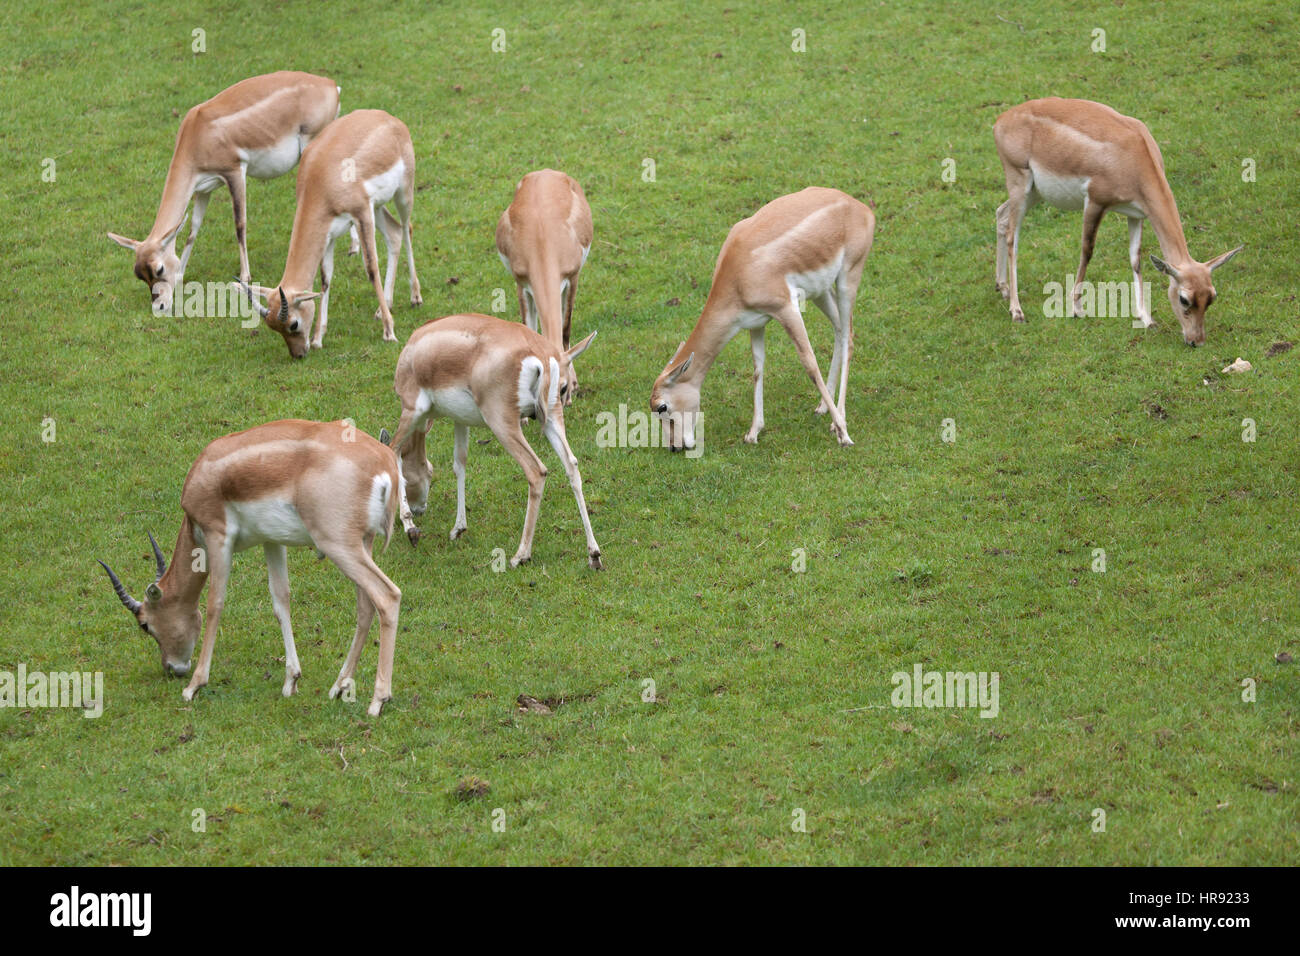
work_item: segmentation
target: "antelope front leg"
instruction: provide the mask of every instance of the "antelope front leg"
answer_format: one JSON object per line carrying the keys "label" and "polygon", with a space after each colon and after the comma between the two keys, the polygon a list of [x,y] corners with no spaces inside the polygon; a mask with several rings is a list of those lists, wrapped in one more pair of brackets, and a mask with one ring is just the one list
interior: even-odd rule
{"label": "antelope front leg", "polygon": [[763,396],[763,376],[765,360],[765,326],[750,330],[751,347],[754,363],[754,410],[751,428],[744,437],[745,443],[756,444],[760,433],[764,427]]}
{"label": "antelope front leg", "polygon": [[322,293],[316,327],[315,331],[310,340],[310,347],[317,349],[323,348],[323,338],[327,327],[329,298],[334,262],[335,242],[327,239],[320,266],[320,274],[322,286]]}
{"label": "antelope front leg", "polygon": [[302,672],[297,654],[290,621],[290,591],[287,570],[286,546],[267,543],[264,548],[268,571],[269,588],[272,598],[274,613],[281,628],[285,649],[285,679],[282,689],[282,695],[287,698],[294,694]]}
{"label": "antelope front leg", "polygon": [[465,425],[457,423],[454,427],[454,445],[453,468],[457,483],[457,508],[455,524],[450,534],[452,540],[457,539],[467,528],[465,493],[465,483],[469,428]]}
{"label": "antelope front leg", "polygon": [[215,641],[224,604],[230,569],[231,556],[227,551],[224,536],[210,531],[207,535],[206,545],[210,571],[207,600],[207,614],[199,661],[188,685],[182,693],[183,700],[191,702],[197,691],[208,683]]}
{"label": "antelope front leg", "polygon": [[246,169],[242,164],[238,169],[225,178],[231,194],[236,235],[240,254],[240,277],[242,282],[247,283],[251,282],[251,278],[246,241]]}
{"label": "antelope front leg", "polygon": [[832,419],[831,429],[842,448],[854,445],[848,434],[845,419],[828,390],[822,377],[801,316],[792,301],[780,311],[777,317],[793,341],[799,358],[827,406]]}
{"label": "antelope front leg", "polygon": [[589,567],[594,570],[603,570],[600,549],[595,540],[582,487],[582,481],[577,461],[568,444],[562,421],[548,417],[544,432],[564,467],[579,508],[580,514],[586,537]]}
{"label": "antelope front leg", "polygon": [[1093,254],[1096,234],[1105,210],[1100,204],[1085,200],[1083,219],[1081,245],[1081,259],[1069,297],[1069,317],[1081,317],[1079,298],[1081,294],[1079,287],[1085,278],[1087,267]]}
{"label": "antelope front leg", "polygon": [[1144,299],[1141,278],[1141,263],[1140,250],[1143,222],[1141,218],[1128,218],[1130,263],[1133,271],[1133,294],[1134,310],[1142,325],[1146,328],[1154,327],[1155,322],[1150,313],[1150,303]]}
{"label": "antelope front leg", "polygon": [[210,191],[205,193],[195,193],[191,218],[191,226],[189,234],[180,257],[179,275],[177,279],[178,284],[183,282],[185,272],[200,228],[205,216],[212,195]]}

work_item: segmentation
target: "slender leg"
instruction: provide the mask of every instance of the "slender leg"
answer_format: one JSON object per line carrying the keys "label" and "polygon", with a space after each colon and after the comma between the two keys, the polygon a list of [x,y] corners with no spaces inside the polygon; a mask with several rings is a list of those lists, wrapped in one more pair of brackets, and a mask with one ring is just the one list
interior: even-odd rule
{"label": "slender leg", "polygon": [[281,629],[285,648],[285,679],[281,695],[288,697],[293,695],[302,672],[296,650],[290,620],[290,592],[287,568],[286,546],[268,543],[263,546],[267,562],[269,586],[275,615]]}
{"label": "slender leg", "polygon": [[1141,263],[1140,250],[1143,222],[1141,218],[1130,217],[1128,221],[1129,237],[1129,252],[1130,262],[1133,272],[1133,300],[1135,313],[1142,325],[1148,328],[1154,326],[1155,322],[1150,313],[1150,303],[1144,299],[1141,278]]}
{"label": "slender leg", "polygon": [[[576,292],[577,273],[567,279],[567,286],[564,301],[563,345],[566,350],[570,347],[571,319]],[[571,405],[578,390],[578,383],[575,369],[571,362],[568,368],[570,387],[564,402],[566,406]]]}
{"label": "slender leg", "polygon": [[457,539],[467,528],[465,493],[465,483],[469,429],[467,425],[457,423],[454,427],[454,448],[453,469],[457,482],[457,510],[455,523],[450,536],[453,540]]}
{"label": "slender leg", "polygon": [[[370,716],[379,717],[384,702],[391,699],[391,686],[397,622],[400,609],[401,591],[375,564],[370,553],[371,536],[367,535],[361,543],[354,540],[351,544],[336,540],[323,541],[317,538],[317,545],[362,592],[373,606],[380,619],[380,647],[374,693],[367,712]],[[364,609],[358,601],[358,636],[354,636],[353,647],[345,664],[346,671],[349,661],[355,669],[354,653],[358,659],[364,639],[361,627],[364,622],[368,633],[370,620],[363,620]],[[335,686],[341,691],[343,682],[352,675],[341,674]]]}
{"label": "slender leg", "polygon": [[1069,296],[1069,313],[1071,317],[1081,316],[1079,300],[1080,293],[1079,286],[1084,281],[1087,266],[1093,254],[1096,234],[1101,220],[1105,212],[1105,206],[1085,198],[1083,217],[1080,264]]}
{"label": "slender leg", "polygon": [[578,505],[587,543],[589,567],[595,570],[602,570],[601,553],[594,536],[582,487],[582,481],[576,458],[573,454],[567,440],[562,418],[554,415],[547,418],[544,433],[562,462]]}
{"label": "slender leg", "polygon": [[517,414],[507,411],[504,416],[496,415],[487,416],[487,424],[499,441],[519,464],[525,473],[529,488],[524,527],[520,544],[510,563],[513,568],[531,559],[534,532],[548,470],[523,436]]}
{"label": "slender leg", "polygon": [[387,250],[387,261],[384,285],[385,299],[390,310],[394,303],[396,270],[400,255],[404,229],[400,223],[391,216],[383,206],[375,207],[377,223],[385,239]]}
{"label": "slender leg", "polygon": [[399,508],[398,515],[404,530],[413,546],[418,543],[420,532],[414,521],[413,511],[408,501],[403,470],[403,460],[407,444],[422,442],[423,436],[422,423],[418,420],[414,409],[404,407],[394,438],[393,448],[397,459],[398,475]]}
{"label": "slender leg", "polygon": [[797,354],[807,373],[814,383],[823,400],[827,404],[832,420],[831,429],[841,446],[851,446],[853,443],[848,434],[844,417],[830,394],[822,377],[801,316],[793,302],[789,302],[774,315],[794,342]]}
{"label": "slender leg", "polygon": [[1018,293],[1017,261],[1019,244],[1019,235],[1025,214],[1035,201],[1032,174],[1029,169],[1018,169],[1005,167],[1009,198],[1005,206],[1007,219],[1006,234],[1008,269],[1008,281],[1010,289],[1010,311],[1012,320],[1018,322],[1026,321]]}
{"label": "slender leg", "polygon": [[840,317],[840,326],[838,330],[841,338],[840,347],[841,364],[839,370],[840,377],[838,397],[840,415],[846,419],[846,400],[848,373],[853,351],[853,311],[869,248],[860,260],[838,279],[836,285],[837,304]]}
{"label": "slender leg", "polygon": [[200,228],[205,216],[212,195],[211,191],[195,193],[191,218],[189,234],[180,257],[180,274],[177,278],[178,283],[183,282],[184,275]]}
{"label": "slender leg", "polygon": [[184,701],[191,701],[197,691],[208,683],[212,658],[221,615],[223,611],[232,555],[225,535],[209,531],[206,543],[210,571],[208,584],[207,611],[200,658],[188,685],[182,693]]}
{"label": "slender leg", "polygon": [[531,331],[538,332],[539,328],[539,311],[531,287],[524,282],[521,286],[520,296],[524,311],[524,320]]}
{"label": "slender leg", "polygon": [[1009,199],[998,206],[996,213],[996,226],[997,246],[995,276],[996,287],[1004,299],[1009,297],[1010,293],[1007,280],[1008,240],[1009,208]]}
{"label": "slender leg", "polygon": [[252,282],[246,243],[246,168],[242,163],[238,169],[225,179],[231,194],[236,234],[240,255],[240,278],[244,283]]}
{"label": "slender leg", "polygon": [[[834,393],[837,383],[842,357],[842,341],[840,315],[833,288],[813,299],[818,308],[825,314],[832,324],[834,339],[832,357],[826,380],[829,389]],[[824,401],[818,404],[814,414],[826,414],[827,407]]]}
{"label": "slender leg", "polygon": [[356,585],[357,621],[354,637],[344,664],[328,695],[331,700],[338,699],[349,682],[354,683],[354,674],[373,620],[375,606],[360,585]]}
{"label": "slender leg", "polygon": [[334,264],[335,240],[327,238],[325,248],[322,255],[320,267],[320,273],[322,288],[322,294],[319,305],[319,314],[315,331],[311,338],[310,344],[312,348],[322,348],[328,321],[328,313],[330,289]]}
{"label": "slender leg", "polygon": [[399,192],[396,204],[405,238],[409,270],[409,287],[411,304],[417,306],[422,304],[422,298],[420,284],[417,276],[414,258],[411,217],[413,194],[413,182],[412,184],[411,195],[407,196]]}
{"label": "slender leg", "polygon": [[763,392],[763,376],[765,360],[765,325],[750,330],[751,349],[754,362],[754,411],[750,431],[743,437],[746,443],[757,444],[759,433],[764,429]]}
{"label": "slender leg", "polygon": [[361,206],[358,225],[361,238],[362,254],[367,274],[371,281],[379,304],[379,309],[376,316],[383,324],[383,340],[396,342],[392,316],[390,312],[380,277],[375,236],[375,223],[372,208],[368,202]]}
{"label": "slender leg", "polygon": [[348,253],[349,256],[354,256],[358,254],[360,250],[360,240],[357,226],[354,221],[349,228],[350,241]]}

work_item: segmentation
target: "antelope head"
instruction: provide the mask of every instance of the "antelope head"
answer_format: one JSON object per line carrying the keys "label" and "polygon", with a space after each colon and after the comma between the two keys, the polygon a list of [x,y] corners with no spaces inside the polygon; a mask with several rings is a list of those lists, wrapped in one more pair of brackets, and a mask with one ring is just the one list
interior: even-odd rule
{"label": "antelope head", "polygon": [[202,626],[201,618],[196,601],[186,599],[174,582],[163,583],[167,568],[164,557],[151,533],[149,537],[156,563],[156,579],[146,589],[144,602],[134,599],[110,567],[100,561],[119,600],[134,617],[138,625],[157,642],[161,653],[162,665],[166,673],[175,676],[185,675],[189,670],[193,650]]}

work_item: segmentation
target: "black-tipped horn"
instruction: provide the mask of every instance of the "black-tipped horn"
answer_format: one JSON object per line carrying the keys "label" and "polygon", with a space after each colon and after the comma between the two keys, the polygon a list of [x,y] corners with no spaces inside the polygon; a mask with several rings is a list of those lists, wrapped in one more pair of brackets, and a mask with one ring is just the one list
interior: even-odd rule
{"label": "black-tipped horn", "polygon": [[261,317],[265,318],[269,313],[269,309],[260,302],[256,297],[252,289],[246,284],[240,278],[236,277],[236,281],[245,293],[250,301]]}
{"label": "black-tipped horn", "polygon": [[131,613],[138,614],[141,604],[133,598],[130,595],[113,571],[103,561],[98,561],[107,573],[115,592],[122,603]]}
{"label": "black-tipped horn", "polygon": [[161,579],[166,570],[166,562],[163,554],[150,531],[148,534],[155,558],[157,570],[157,575],[155,582]]}
{"label": "black-tipped horn", "polygon": [[286,296],[282,288],[277,289],[280,295],[281,301],[279,316],[279,320],[282,325],[287,325],[289,308]]}

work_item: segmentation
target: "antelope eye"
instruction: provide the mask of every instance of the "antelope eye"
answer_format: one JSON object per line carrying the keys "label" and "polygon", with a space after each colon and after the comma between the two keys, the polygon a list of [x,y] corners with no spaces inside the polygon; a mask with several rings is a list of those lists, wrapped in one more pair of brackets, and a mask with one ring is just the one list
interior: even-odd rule
{"label": "antelope eye", "polygon": [[568,387],[568,383],[564,383],[560,388],[560,393],[563,394],[567,393]]}
{"label": "antelope eye", "polygon": [[296,333],[299,329],[300,325],[299,320],[295,318],[290,322],[289,327],[289,331]]}
{"label": "antelope eye", "polygon": [[666,412],[668,407],[666,403],[661,403],[656,410],[657,413],[662,414]]}
{"label": "antelope eye", "polygon": [[165,267],[160,265],[156,271],[156,275],[160,278],[164,276],[165,272]]}
{"label": "antelope eye", "polygon": [[1179,296],[1179,302],[1185,307],[1190,307],[1190,303],[1186,296],[1180,293]]}

